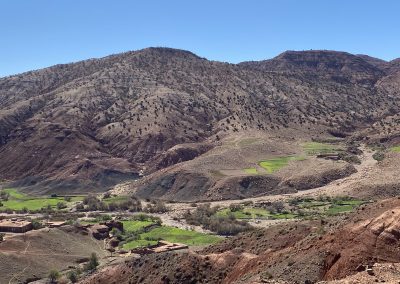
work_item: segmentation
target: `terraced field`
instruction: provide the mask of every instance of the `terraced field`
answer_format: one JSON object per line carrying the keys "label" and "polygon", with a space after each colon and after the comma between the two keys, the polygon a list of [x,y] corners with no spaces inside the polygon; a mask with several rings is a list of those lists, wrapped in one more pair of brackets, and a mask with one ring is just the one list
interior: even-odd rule
{"label": "terraced field", "polygon": [[0,208],[0,212],[8,209],[11,210],[40,210],[41,208],[45,208],[49,206],[56,209],[58,203],[62,202],[68,206],[76,202],[83,200],[84,196],[71,196],[68,200],[63,197],[35,197],[24,194],[14,189],[5,189],[3,191],[9,194],[8,200],[1,201],[2,205]]}
{"label": "terraced field", "polygon": [[331,144],[326,143],[314,142],[305,142],[307,143],[303,143],[302,146],[304,150],[307,155],[317,155],[322,154],[335,153],[341,150],[341,148],[339,146]]}
{"label": "terraced field", "polygon": [[221,237],[214,235],[196,232],[168,226],[162,226],[160,225],[153,227],[147,232],[146,228],[152,225],[156,225],[156,221],[148,219],[143,221],[139,220],[128,220],[122,221],[124,225],[124,229],[123,236],[125,240],[122,244],[122,248],[127,250],[139,247],[143,247],[156,244],[159,240],[163,240],[174,243],[180,243],[192,246],[201,246],[215,243],[221,240]]}
{"label": "terraced field", "polygon": [[263,168],[269,173],[273,173],[286,166],[287,166],[290,161],[299,161],[305,159],[304,157],[298,156],[281,156],[283,157],[278,157],[266,160],[261,161],[260,160],[259,165]]}

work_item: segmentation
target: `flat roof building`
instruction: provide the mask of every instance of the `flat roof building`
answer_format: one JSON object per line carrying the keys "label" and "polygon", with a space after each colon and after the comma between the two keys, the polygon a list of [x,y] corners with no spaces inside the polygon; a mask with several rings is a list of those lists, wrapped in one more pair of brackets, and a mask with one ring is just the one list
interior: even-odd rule
{"label": "flat roof building", "polygon": [[24,233],[33,229],[33,227],[32,222],[24,220],[8,219],[2,219],[4,220],[0,220],[0,232],[17,233]]}

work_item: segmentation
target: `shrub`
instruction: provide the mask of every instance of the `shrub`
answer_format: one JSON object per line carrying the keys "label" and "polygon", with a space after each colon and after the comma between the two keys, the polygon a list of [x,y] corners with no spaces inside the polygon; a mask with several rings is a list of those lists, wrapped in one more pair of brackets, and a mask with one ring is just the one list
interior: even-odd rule
{"label": "shrub", "polygon": [[97,255],[95,254],[97,253],[92,253],[90,257],[89,261],[86,265],[85,268],[86,271],[91,271],[96,269],[99,264]]}
{"label": "shrub", "polygon": [[33,220],[32,221],[32,225],[34,230],[37,230],[43,227],[41,222],[35,219]]}
{"label": "shrub", "polygon": [[164,213],[168,211],[167,207],[166,207],[164,202],[157,200],[158,201],[154,201],[146,206],[144,209],[145,212],[152,213]]}
{"label": "shrub", "polygon": [[385,154],[383,152],[379,151],[375,153],[374,153],[372,157],[377,161],[381,161],[384,160],[385,156]]}
{"label": "shrub", "polygon": [[246,231],[252,229],[252,228],[247,222],[243,221],[239,221],[235,218],[234,214],[230,214],[226,217],[218,216],[215,215],[218,209],[218,207],[211,208],[209,204],[198,206],[194,212],[187,211],[184,215],[184,217],[189,224],[194,225],[201,226],[206,229],[210,230],[218,234],[223,235],[235,235],[241,232]]}
{"label": "shrub", "polygon": [[64,199],[64,201],[69,202],[71,202],[72,198],[69,196],[65,196]]}
{"label": "shrub", "polygon": [[58,202],[57,205],[57,209],[59,210],[67,208],[67,205],[63,202]]}
{"label": "shrub", "polygon": [[71,271],[67,273],[67,278],[72,282],[70,283],[74,283],[78,282],[78,273],[75,271]]}
{"label": "shrub", "polygon": [[4,191],[0,191],[0,199],[4,201],[8,201],[9,199],[9,193]]}
{"label": "shrub", "polygon": [[51,283],[57,283],[57,280],[60,276],[59,272],[56,270],[51,270],[48,276],[50,284]]}
{"label": "shrub", "polygon": [[4,233],[0,233],[0,241],[1,243],[4,239],[5,234]]}

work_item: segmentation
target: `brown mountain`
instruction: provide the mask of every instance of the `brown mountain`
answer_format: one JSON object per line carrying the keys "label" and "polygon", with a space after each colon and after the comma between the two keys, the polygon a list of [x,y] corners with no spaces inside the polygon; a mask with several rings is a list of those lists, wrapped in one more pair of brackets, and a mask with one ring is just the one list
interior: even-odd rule
{"label": "brown mountain", "polygon": [[[291,130],[308,134],[335,132],[347,132],[366,127],[399,111],[398,89],[399,75],[393,71],[389,76],[382,64],[376,64],[364,56],[358,56],[342,52],[322,51],[286,52],[270,60],[232,64],[209,61],[187,51],[165,48],[150,48],[142,50],[74,63],[55,66],[0,79],[0,178],[34,190],[60,190],[64,191],[104,189],[123,180],[135,178],[140,170],[151,173],[194,158],[210,150],[224,138],[253,131],[277,135]],[[390,62],[394,67],[397,62]]]}

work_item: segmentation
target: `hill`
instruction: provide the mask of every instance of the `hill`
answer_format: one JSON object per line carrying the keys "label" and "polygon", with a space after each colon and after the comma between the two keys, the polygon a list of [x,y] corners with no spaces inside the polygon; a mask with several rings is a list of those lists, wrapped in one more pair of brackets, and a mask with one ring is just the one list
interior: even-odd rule
{"label": "hill", "polygon": [[[310,139],[317,136],[330,137],[363,129],[399,113],[398,73],[386,70],[386,64],[376,64],[364,56],[332,51],[286,52],[270,60],[232,64],[207,60],[187,51],[165,48],[148,48],[141,50],[42,69],[0,79],[0,178],[31,190],[43,192],[54,191],[63,192],[104,190],[119,182],[137,178],[141,171],[151,174],[209,152],[221,142],[238,135],[262,135],[291,138],[300,136]],[[395,66],[396,61],[387,64]]]}

